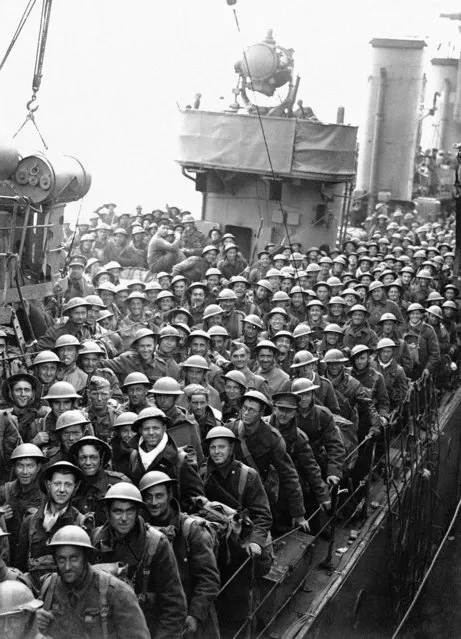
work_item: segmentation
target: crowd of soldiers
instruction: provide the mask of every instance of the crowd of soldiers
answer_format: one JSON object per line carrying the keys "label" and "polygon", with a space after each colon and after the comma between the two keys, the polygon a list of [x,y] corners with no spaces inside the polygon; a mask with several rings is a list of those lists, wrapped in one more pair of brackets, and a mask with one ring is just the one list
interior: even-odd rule
{"label": "crowd of soldiers", "polygon": [[[175,209],[118,215],[111,203],[67,231],[62,251],[66,276],[55,283],[55,295],[33,309],[41,315],[40,327],[26,357],[7,330],[0,333],[2,400],[0,419],[0,540],[0,636],[29,638],[37,632],[56,639],[217,637],[230,635],[248,616],[250,574],[265,575],[273,562],[271,539],[295,529],[327,532],[333,492],[346,481],[360,489],[370,456],[369,442],[382,442],[385,431],[396,427],[394,417],[415,382],[429,381],[440,389],[456,384],[460,342],[458,289],[453,283],[454,219],[422,219],[420,214],[378,204],[362,240],[347,239],[341,247],[266,244],[254,264],[247,264],[233,235],[214,227],[206,237],[197,228],[192,214]],[[364,443],[351,465],[349,452]],[[240,567],[238,578],[226,583]]]}

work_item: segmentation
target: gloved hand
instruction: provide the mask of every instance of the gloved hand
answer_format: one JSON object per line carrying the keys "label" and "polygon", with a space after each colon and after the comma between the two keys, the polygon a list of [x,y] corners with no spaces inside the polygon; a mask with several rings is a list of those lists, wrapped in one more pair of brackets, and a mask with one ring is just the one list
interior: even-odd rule
{"label": "gloved hand", "polygon": [[304,517],[305,516],[299,516],[301,517],[296,517],[292,519],[292,528],[296,528],[300,527],[302,531],[306,533],[310,532],[310,528],[309,523]]}
{"label": "gloved hand", "polygon": [[186,618],[185,625],[185,632],[188,632],[194,634],[197,632],[198,628],[198,623],[196,618],[190,615],[189,614]]}
{"label": "gloved hand", "polygon": [[248,555],[252,557],[259,556],[262,554],[262,549],[260,545],[256,543],[249,543],[247,547],[245,549]]}
{"label": "gloved hand", "polygon": [[340,478],[334,475],[329,475],[326,480],[326,481],[330,488],[331,487],[337,486],[340,482]]}

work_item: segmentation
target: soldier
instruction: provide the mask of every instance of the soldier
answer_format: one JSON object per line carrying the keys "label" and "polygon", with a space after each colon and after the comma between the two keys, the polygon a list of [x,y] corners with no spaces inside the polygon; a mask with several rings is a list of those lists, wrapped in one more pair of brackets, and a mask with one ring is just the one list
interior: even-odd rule
{"label": "soldier", "polygon": [[356,304],[350,308],[349,313],[350,320],[345,326],[343,341],[343,347],[349,351],[356,345],[361,344],[368,346],[373,350],[378,342],[378,338],[374,330],[371,329],[366,319],[370,312],[362,304]]}
{"label": "soldier", "polygon": [[[99,562],[121,562],[128,565],[127,577],[139,599],[152,639],[181,639],[185,624],[187,607],[174,554],[167,537],[145,522],[140,513],[143,503],[140,491],[134,485],[121,482],[111,487],[104,498],[107,508],[107,522],[93,532],[93,540]],[[128,629],[127,637],[132,637]]]}
{"label": "soldier", "polygon": [[154,354],[156,341],[155,334],[151,329],[145,328],[137,330],[131,343],[130,349],[113,359],[105,359],[101,362],[102,366],[109,368],[116,374],[121,383],[130,373],[143,372],[152,383],[158,378]]}
{"label": "soldier", "polygon": [[[327,484],[322,480],[321,470],[316,460],[307,435],[297,427],[296,416],[300,400],[297,394],[290,392],[281,392],[273,395],[274,412],[267,420],[271,427],[276,429],[282,436],[285,442],[287,452],[294,464],[297,471],[304,499],[304,504],[307,512],[316,510],[315,500],[327,512],[329,511],[331,504]],[[286,492],[286,485],[281,484],[279,491],[279,496],[275,509],[276,513],[275,523],[279,532],[289,529],[290,525],[289,512],[287,512],[288,496]]]}
{"label": "soldier", "polygon": [[410,376],[413,366],[413,361],[408,344],[400,336],[399,324],[397,318],[391,313],[384,313],[378,321],[376,329],[379,338],[384,338],[391,339],[398,347],[394,355],[398,364],[400,364],[404,370],[407,376]]}
{"label": "soldier", "polygon": [[58,639],[73,639],[78,636],[87,639],[122,639],[126,637],[133,639],[150,639],[150,634],[135,594],[129,586],[113,576],[101,570],[96,570],[90,563],[95,554],[95,550],[87,533],[76,525],[66,525],[54,534],[49,544],[57,567],[57,574],[50,577],[45,581],[41,589],[44,606],[37,614],[38,629],[45,635]]}
{"label": "soldier", "polygon": [[39,419],[47,411],[41,407],[41,386],[38,380],[34,376],[27,373],[19,373],[4,380],[2,384],[2,394],[4,399],[8,406],[0,419],[8,421],[16,427],[23,442],[33,443],[40,446],[46,438],[39,433],[40,426]]}
{"label": "soldier", "polygon": [[292,382],[292,392],[300,397],[296,418],[296,424],[307,436],[318,464],[322,472],[322,476],[330,487],[338,485],[343,475],[343,469],[345,461],[345,447],[339,430],[335,423],[333,415],[329,409],[315,403],[315,391],[319,390],[318,386],[310,380],[305,378],[299,378]]}
{"label": "soldier", "polygon": [[61,364],[58,370],[58,378],[62,381],[70,383],[75,389],[77,393],[81,394],[87,385],[88,375],[81,370],[77,365],[77,360],[81,344],[75,336],[65,334],[57,338],[53,349],[57,354],[60,360]]}
{"label": "soldier", "polygon": [[155,405],[164,412],[168,420],[167,432],[172,438],[178,447],[192,447],[195,452],[200,467],[204,458],[201,444],[201,440],[199,427],[194,417],[183,408],[177,405],[178,399],[184,395],[178,382],[171,377],[162,377],[156,381],[151,391],[155,401]]}
{"label": "soldier", "polygon": [[49,542],[56,531],[66,525],[73,524],[83,526],[85,522],[84,516],[72,505],[72,499],[76,493],[80,483],[83,479],[83,474],[79,468],[67,462],[61,461],[45,469],[42,473],[40,479],[40,487],[46,498],[35,512],[25,517],[22,523],[20,530],[17,551],[17,567],[24,571],[28,571],[36,587],[39,587],[40,579],[47,574],[56,571],[56,566],[49,550]]}
{"label": "soldier", "polygon": [[63,335],[72,335],[77,338],[80,342],[86,339],[91,339],[91,333],[86,323],[88,310],[92,306],[82,297],[74,297],[65,304],[62,313],[68,317],[68,321],[64,324],[57,324],[50,327],[42,337],[40,337],[37,343],[37,349],[41,351],[54,348],[58,338]]}
{"label": "soldier", "polygon": [[38,379],[41,385],[42,396],[47,394],[52,384],[57,380],[57,376],[60,360],[55,352],[46,350],[37,354],[32,362],[32,368],[34,376]]}
{"label": "soldier", "polygon": [[79,410],[66,410],[57,419],[53,434],[53,440],[54,444],[46,447],[44,451],[48,459],[45,468],[59,461],[68,461],[68,453],[71,445],[86,435],[94,435],[93,429],[87,417]]}
{"label": "soldier", "polygon": [[210,404],[214,409],[221,410],[221,402],[219,393],[216,389],[215,385],[211,385],[207,380],[207,374],[211,371],[211,367],[208,363],[204,356],[198,355],[192,355],[183,362],[181,366],[184,372],[184,380],[182,384],[183,387],[192,383],[202,385],[207,389],[209,394],[208,396]]}
{"label": "soldier", "polygon": [[188,384],[183,390],[185,396],[188,402],[188,407],[190,412],[194,417],[199,427],[201,440],[204,440],[209,430],[221,423],[222,419],[222,412],[210,406],[208,399],[208,390],[200,384]]}
{"label": "soldier", "polygon": [[257,367],[254,372],[264,378],[268,385],[271,394],[288,389],[290,384],[288,375],[279,368],[276,363],[276,357],[278,353],[278,349],[272,341],[266,340],[262,340],[256,345],[257,361]]}
{"label": "soldier", "polygon": [[42,399],[48,403],[51,409],[45,416],[41,418],[38,430],[46,433],[47,437],[42,437],[42,442],[40,445],[49,449],[46,454],[49,458],[54,452],[50,449],[59,448],[61,442],[60,438],[55,432],[57,421],[60,416],[66,411],[73,409],[80,398],[71,383],[59,381],[51,385],[47,394]]}
{"label": "soldier", "polygon": [[242,419],[229,421],[227,425],[238,439],[238,445],[235,452],[237,459],[242,460],[259,472],[273,510],[278,500],[277,484],[281,486],[284,494],[287,499],[292,528],[299,526],[307,532],[310,527],[304,517],[305,511],[302,492],[297,472],[287,451],[285,443],[281,434],[262,419],[264,412],[270,405],[266,397],[258,391],[249,391],[243,396]]}
{"label": "soldier", "polygon": [[264,329],[264,325],[260,317],[254,314],[246,315],[242,320],[243,328],[243,336],[234,341],[237,343],[242,343],[249,349],[250,353],[249,362],[254,363],[256,359],[256,349],[257,345],[260,340],[260,335]]}
{"label": "soldier", "polygon": [[94,341],[87,341],[82,344],[81,350],[79,350],[77,362],[82,371],[87,374],[87,386],[93,376],[98,376],[104,378],[109,382],[110,388],[110,393],[112,398],[117,401],[123,401],[123,395],[120,388],[118,380],[115,374],[108,368],[101,366],[102,359],[106,356],[106,352],[100,344]]}
{"label": "soldier", "polygon": [[[352,365],[351,373],[354,378],[359,381],[366,390],[379,416],[382,428],[388,426],[390,409],[389,399],[383,376],[377,370],[371,366],[370,355],[370,348],[364,345],[357,345],[352,350],[350,356],[350,361]],[[359,439],[361,440],[368,431],[370,425],[367,419],[367,415],[363,416],[359,408]]]}
{"label": "soldier", "polygon": [[[259,474],[256,469],[236,460],[234,447],[237,441],[236,435],[226,427],[218,426],[208,432],[206,442],[209,447],[209,455],[206,466],[203,470],[205,490],[205,494],[210,501],[217,501],[240,512],[247,511],[253,525],[249,536],[242,544],[232,538],[229,539],[230,559],[228,563],[220,562],[221,580],[226,583],[249,555],[255,559],[258,573],[266,571],[270,565],[268,548],[272,518],[269,502]],[[248,566],[239,578],[233,580],[224,590],[217,601],[219,616],[226,626],[237,629],[248,613],[250,574]]]}
{"label": "soldier", "polygon": [[121,412],[121,408],[116,408],[110,404],[111,396],[110,383],[106,378],[95,375],[90,379],[87,390],[89,405],[85,412],[94,429],[96,436],[107,442],[110,440],[112,433],[112,428],[116,418]]}
{"label": "soldier", "polygon": [[245,313],[235,308],[237,301],[237,297],[234,291],[228,287],[219,292],[217,300],[223,311],[223,320],[222,324],[227,330],[232,339],[236,339],[242,336],[243,332],[243,327],[242,322],[245,317]]}
{"label": "soldier", "polygon": [[127,411],[119,415],[114,422],[112,430],[113,432],[110,444],[112,452],[112,468],[116,471],[128,476],[130,468],[130,456],[133,449],[129,443],[135,435],[132,427],[137,418],[137,414],[133,412]]}
{"label": "soldier", "polygon": [[250,350],[244,343],[234,342],[231,347],[231,361],[235,369],[243,373],[245,377],[247,388],[250,390],[259,390],[270,399],[270,390],[266,381],[263,377],[252,372],[249,367],[250,361]]}
{"label": "soldier", "polygon": [[190,213],[183,216],[182,222],[184,225],[184,230],[181,241],[181,249],[186,257],[195,256],[200,256],[207,242],[207,237],[197,229],[195,223],[195,219]]}
{"label": "soldier", "polygon": [[180,374],[180,368],[174,357],[175,353],[180,341],[180,335],[177,329],[172,326],[166,326],[159,330],[157,337],[157,348],[155,352],[155,377],[159,378],[167,376],[177,379]]}
{"label": "soldier", "polygon": [[42,600],[35,599],[32,590],[24,583],[16,579],[7,579],[0,582],[0,636],[10,639],[36,639],[37,635],[36,614],[38,610],[43,604]]}
{"label": "soldier", "polygon": [[407,395],[409,388],[409,381],[403,369],[397,362],[395,355],[398,347],[389,337],[380,339],[376,348],[376,358],[372,364],[383,376],[389,398],[391,411],[398,409],[403,403]]}
{"label": "soldier", "polygon": [[384,313],[393,313],[399,322],[403,322],[403,317],[399,306],[386,296],[383,282],[379,281],[373,281],[370,285],[368,290],[366,302],[366,307],[369,312],[368,319],[369,325],[374,330],[379,320]]}
{"label": "soldier", "polygon": [[295,378],[306,378],[312,382],[317,387],[314,392],[315,401],[329,409],[333,414],[340,414],[340,408],[332,384],[327,378],[320,376],[316,369],[319,358],[315,356],[307,350],[301,350],[296,353],[293,359],[293,363],[291,367]]}
{"label": "soldier", "polygon": [[[109,469],[112,453],[111,448],[105,441],[93,436],[84,436],[72,445],[68,453],[69,460],[83,472],[84,479],[73,501],[74,506],[84,515],[92,515],[91,520],[94,525],[99,526],[105,522],[105,513],[101,501],[111,486],[121,482],[131,483],[131,479],[119,472]],[[87,517],[87,525],[89,525],[89,517]]]}
{"label": "soldier", "polygon": [[440,360],[440,349],[436,334],[433,328],[423,321],[425,309],[419,303],[411,303],[408,308],[408,321],[403,330],[403,338],[410,347],[410,351],[414,364],[411,374],[411,379],[416,380],[421,377],[425,380],[429,378],[431,374],[435,372]]}
{"label": "soldier", "polygon": [[140,411],[149,406],[149,403],[147,397],[148,390],[151,386],[151,383],[147,377],[147,376],[142,373],[133,372],[129,374],[125,379],[121,389],[128,397],[128,402],[124,405],[125,410],[139,414]]}
{"label": "soldier", "polygon": [[220,636],[213,602],[219,590],[220,578],[213,547],[214,541],[210,531],[196,518],[192,518],[181,512],[179,504],[173,495],[172,485],[177,481],[160,471],[152,471],[142,477],[139,488],[148,513],[148,522],[170,538],[176,559],[182,584],[187,600],[187,614],[184,631],[198,637],[216,638]]}
{"label": "soldier", "polygon": [[133,425],[133,429],[137,434],[130,443],[134,449],[130,458],[130,478],[137,484],[145,473],[154,470],[160,470],[167,473],[170,477],[178,479],[179,500],[183,509],[187,510],[190,505],[192,498],[203,494],[203,486],[197,471],[196,461],[188,456],[185,451],[179,450],[167,430],[167,424],[168,420],[165,414],[158,408],[150,407],[141,411]]}
{"label": "soldier", "polygon": [[30,509],[36,509],[40,506],[43,496],[39,486],[38,479],[41,464],[46,459],[40,448],[30,443],[24,443],[14,449],[10,459],[13,469],[14,479],[0,486],[0,502],[6,522],[6,529],[11,534],[10,541],[10,563],[15,566],[16,558],[16,550],[20,528],[25,515],[30,513]]}

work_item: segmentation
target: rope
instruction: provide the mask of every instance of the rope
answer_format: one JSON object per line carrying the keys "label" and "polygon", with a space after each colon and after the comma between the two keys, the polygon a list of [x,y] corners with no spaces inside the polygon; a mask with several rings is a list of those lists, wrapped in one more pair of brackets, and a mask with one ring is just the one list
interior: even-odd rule
{"label": "rope", "polygon": [[454,514],[445,534],[433,559],[410,605],[396,630],[392,636],[392,639],[396,639],[404,626],[418,599],[435,564],[456,520],[461,506],[461,499],[457,505]]}
{"label": "rope", "polygon": [[20,20],[17,28],[8,47],[0,64],[0,71],[2,70],[22,30],[25,25],[28,18],[35,4],[36,0],[29,0],[25,10]]}

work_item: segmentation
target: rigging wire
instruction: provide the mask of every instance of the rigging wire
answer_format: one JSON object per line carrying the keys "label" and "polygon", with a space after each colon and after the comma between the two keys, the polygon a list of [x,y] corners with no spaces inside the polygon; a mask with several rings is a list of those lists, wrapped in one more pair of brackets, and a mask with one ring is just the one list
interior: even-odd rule
{"label": "rigging wire", "polygon": [[37,0],[29,0],[29,1],[20,20],[17,28],[8,47],[0,64],[0,71],[2,70],[16,42],[22,30],[25,25],[30,14]]}

